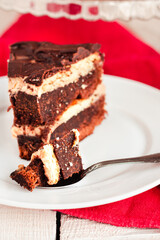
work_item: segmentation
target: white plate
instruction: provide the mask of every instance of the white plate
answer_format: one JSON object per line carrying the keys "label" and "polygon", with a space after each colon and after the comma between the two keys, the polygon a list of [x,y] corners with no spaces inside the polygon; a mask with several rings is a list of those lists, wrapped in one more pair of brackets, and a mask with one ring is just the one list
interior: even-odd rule
{"label": "white plate", "polygon": [[[8,112],[0,112],[0,158],[1,162],[0,173],[0,203],[12,206],[27,208],[46,209],[60,209],[79,208],[99,205],[113,202],[130,197],[145,191],[159,184],[160,182],[160,164],[145,164],[121,164],[110,166],[97,170],[89,175],[80,182],[66,187],[53,189],[36,189],[32,192],[25,190],[9,178],[10,173],[17,168],[18,164],[29,164],[25,160],[21,160],[18,156],[18,149],[16,140],[11,138],[10,128],[12,124],[12,111]],[[85,168],[93,163],[104,160],[117,158],[130,157],[158,152],[160,149],[160,92],[153,88],[134,81],[112,76],[104,76],[103,79],[107,88],[107,107],[109,114],[102,124],[96,128],[94,134],[88,137],[80,143],[80,149]],[[0,79],[0,88],[2,92],[0,96],[0,108],[9,104],[8,100],[7,85],[7,80],[5,77]]]}

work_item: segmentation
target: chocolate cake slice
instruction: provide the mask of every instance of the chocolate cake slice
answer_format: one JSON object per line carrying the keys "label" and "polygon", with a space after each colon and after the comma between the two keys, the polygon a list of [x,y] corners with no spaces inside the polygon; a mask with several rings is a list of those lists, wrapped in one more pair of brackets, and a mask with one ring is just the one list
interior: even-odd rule
{"label": "chocolate cake slice", "polygon": [[105,112],[105,88],[102,82],[103,63],[104,59],[103,54],[100,53],[100,44],[94,44],[58,45],[47,42],[20,42],[11,45],[10,59],[8,65],[9,89],[10,100],[14,115],[14,120],[12,128],[12,134],[18,141],[20,157],[25,159],[30,160],[32,154],[45,144],[52,143],[56,137],[61,137],[69,131],[74,128],[78,129],[80,133],[80,141],[91,134],[96,126],[104,119]]}
{"label": "chocolate cake slice", "polygon": [[10,59],[8,65],[9,91],[10,99],[14,113],[14,125],[32,125],[30,126],[48,125],[53,124],[59,117],[75,99],[81,99],[88,98],[94,91],[99,83],[101,83],[101,79],[103,62],[103,55],[99,52],[100,46],[99,44],[88,44],[66,45],[58,45],[47,42],[19,42],[10,46]]}
{"label": "chocolate cake slice", "polygon": [[38,186],[55,186],[59,181],[64,182],[70,178],[75,174],[81,173],[82,168],[82,164],[81,157],[79,153],[79,134],[78,130],[74,129],[68,133],[61,138],[57,138],[50,144],[42,146],[39,150],[32,154],[31,160],[30,164],[26,167],[21,164],[17,170],[11,173],[10,177],[22,186],[32,192],[34,188]]}

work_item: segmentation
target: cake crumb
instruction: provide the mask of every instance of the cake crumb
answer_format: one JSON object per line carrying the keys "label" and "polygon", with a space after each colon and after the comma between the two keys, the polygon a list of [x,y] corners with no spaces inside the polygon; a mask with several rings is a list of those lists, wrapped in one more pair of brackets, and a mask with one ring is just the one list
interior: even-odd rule
{"label": "cake crumb", "polygon": [[56,148],[59,148],[59,144],[56,144]]}
{"label": "cake crumb", "polygon": [[12,105],[7,108],[7,112],[8,112],[14,107]]}
{"label": "cake crumb", "polygon": [[21,169],[25,167],[23,166],[25,165],[22,164],[18,165],[18,167],[19,171]]}
{"label": "cake crumb", "polygon": [[88,86],[86,84],[82,84],[81,88],[84,89]]}

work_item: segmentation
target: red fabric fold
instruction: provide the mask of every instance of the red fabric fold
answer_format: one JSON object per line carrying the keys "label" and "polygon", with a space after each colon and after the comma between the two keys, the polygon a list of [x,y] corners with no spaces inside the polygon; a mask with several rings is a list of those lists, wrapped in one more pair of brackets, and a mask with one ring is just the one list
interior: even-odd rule
{"label": "red fabric fold", "polygon": [[[136,80],[160,89],[160,54],[138,39],[116,22],[110,22],[110,23],[100,20],[93,22],[86,21],[81,19],[74,21],[63,18],[59,19],[52,19],[46,16],[40,17],[35,17],[29,14],[27,14],[20,17],[17,22],[10,27],[0,38],[0,75],[7,75],[7,60],[9,57],[9,51],[8,46],[14,42],[26,40],[49,41],[59,44],[79,43],[90,42],[96,42],[100,43],[102,47],[101,50],[105,53],[106,59],[104,65],[104,72],[108,74],[124,77]],[[134,197],[114,203],[108,204],[101,206],[89,208],[66,210],[61,211],[61,212],[82,218],[93,220],[104,223],[113,224],[117,226],[160,228],[160,190],[158,187]]]}
{"label": "red fabric fold", "polygon": [[98,222],[105,223],[117,226],[126,227],[149,228],[160,228],[160,188],[156,187],[146,192],[140,194],[136,196],[123,200],[113,203],[107,204],[100,206],[87,208],[77,209],[64,210],[60,210],[60,212],[73,216],[86,219],[93,220]]}

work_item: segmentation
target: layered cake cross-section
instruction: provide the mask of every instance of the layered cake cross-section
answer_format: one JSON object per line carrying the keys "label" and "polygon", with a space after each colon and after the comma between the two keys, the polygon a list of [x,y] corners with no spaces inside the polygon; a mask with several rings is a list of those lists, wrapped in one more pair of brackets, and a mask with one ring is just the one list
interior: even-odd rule
{"label": "layered cake cross-section", "polygon": [[91,96],[87,99],[75,100],[69,108],[65,111],[63,113],[57,121],[55,121],[53,125],[42,125],[35,127],[29,125],[17,126],[12,126],[12,135],[17,138],[19,146],[20,158],[30,159],[32,153],[44,144],[47,144],[53,141],[57,137],[61,137],[67,132],[73,128],[77,128],[80,133],[80,141],[92,133],[96,125],[100,124],[104,117],[105,112],[104,108],[105,102],[105,89],[103,84],[100,84]]}
{"label": "layered cake cross-section", "polygon": [[82,171],[83,167],[82,166],[82,160],[79,151],[79,133],[75,128],[61,138],[56,138],[52,144],[44,145],[37,151],[32,154],[31,160],[30,164],[26,167],[20,164],[18,169],[11,173],[10,177],[19,184],[30,191],[33,191],[34,188],[38,186],[54,186],[61,183],[65,184],[68,179],[74,176],[72,175],[78,174]]}
{"label": "layered cake cross-section", "polygon": [[105,88],[102,82],[103,62],[104,58],[100,51],[100,44],[58,45],[46,42],[22,42],[11,45],[11,52],[8,66],[9,90],[10,99],[14,114],[14,121],[12,129],[12,135],[17,138],[19,147],[20,157],[26,159],[30,159],[32,153],[36,151],[45,144],[51,143],[57,137],[61,137],[67,132],[74,128],[78,129],[80,133],[80,141],[92,133],[96,125],[100,124],[104,118],[105,112]]}

